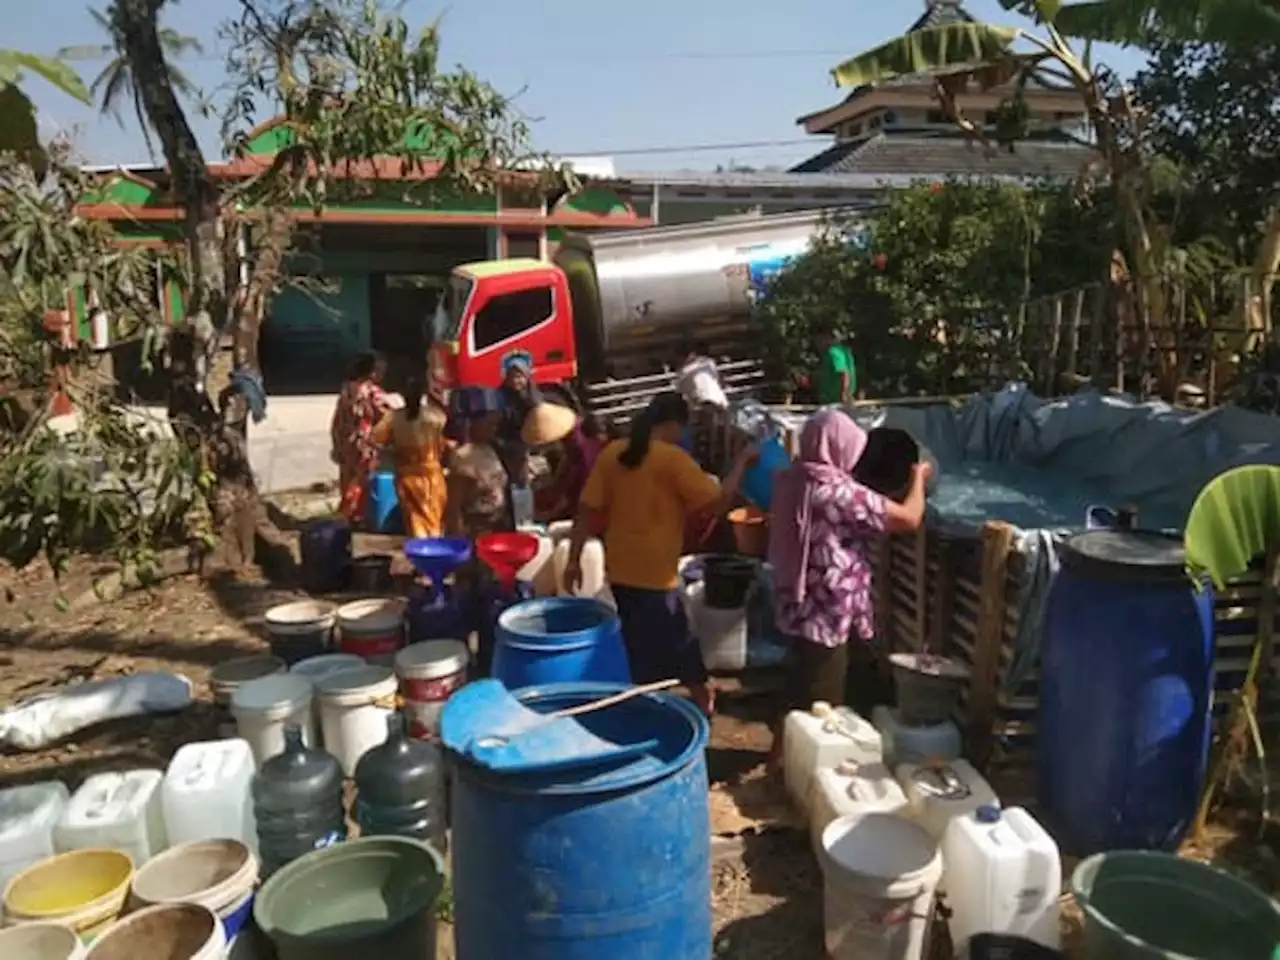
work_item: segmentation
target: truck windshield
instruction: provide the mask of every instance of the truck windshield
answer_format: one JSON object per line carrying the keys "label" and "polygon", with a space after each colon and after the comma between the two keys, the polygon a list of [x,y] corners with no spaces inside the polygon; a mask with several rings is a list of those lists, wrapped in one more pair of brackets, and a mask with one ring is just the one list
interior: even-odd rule
{"label": "truck windshield", "polygon": [[474,285],[474,279],[460,274],[454,274],[450,276],[447,298],[447,320],[446,327],[441,336],[443,340],[455,340],[459,339],[464,310],[468,299]]}

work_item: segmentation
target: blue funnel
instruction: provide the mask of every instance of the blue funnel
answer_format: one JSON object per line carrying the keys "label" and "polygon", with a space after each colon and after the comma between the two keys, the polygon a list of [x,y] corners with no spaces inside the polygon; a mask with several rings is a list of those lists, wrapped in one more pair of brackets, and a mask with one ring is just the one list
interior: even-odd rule
{"label": "blue funnel", "polygon": [[425,537],[409,539],[404,545],[404,553],[417,571],[431,581],[430,593],[434,596],[438,595],[445,577],[470,558],[472,549],[468,539],[460,537]]}

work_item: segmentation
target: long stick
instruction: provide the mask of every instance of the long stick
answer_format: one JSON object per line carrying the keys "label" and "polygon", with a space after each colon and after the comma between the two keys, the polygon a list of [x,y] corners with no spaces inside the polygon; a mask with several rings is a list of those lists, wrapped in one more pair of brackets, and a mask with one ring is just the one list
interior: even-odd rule
{"label": "long stick", "polygon": [[554,712],[550,716],[557,717],[569,717],[583,714],[609,707],[641,695],[665,690],[679,685],[680,681],[676,679],[667,679],[661,681],[633,687],[629,689],[599,700]]}

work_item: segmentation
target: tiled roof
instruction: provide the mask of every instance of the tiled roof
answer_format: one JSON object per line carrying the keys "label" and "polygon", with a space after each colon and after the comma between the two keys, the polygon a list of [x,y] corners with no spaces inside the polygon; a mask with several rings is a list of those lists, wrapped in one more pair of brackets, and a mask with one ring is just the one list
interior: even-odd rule
{"label": "tiled roof", "polygon": [[955,133],[929,135],[922,131],[917,133],[879,134],[866,140],[837,144],[792,168],[791,173],[872,174],[919,176],[977,176],[1066,179],[1078,177],[1091,152],[1077,143],[1055,139],[1028,140],[1016,144],[1012,150],[996,147],[990,150]]}

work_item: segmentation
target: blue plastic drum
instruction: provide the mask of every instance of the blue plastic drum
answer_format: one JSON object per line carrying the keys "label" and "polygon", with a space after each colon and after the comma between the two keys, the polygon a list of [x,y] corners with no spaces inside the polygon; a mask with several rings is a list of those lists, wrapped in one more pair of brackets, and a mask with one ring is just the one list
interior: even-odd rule
{"label": "blue plastic drum", "polygon": [[506,608],[498,616],[492,675],[510,689],[565,682],[631,683],[629,663],[617,614],[612,608],[595,599],[566,596],[525,601]]}

